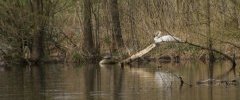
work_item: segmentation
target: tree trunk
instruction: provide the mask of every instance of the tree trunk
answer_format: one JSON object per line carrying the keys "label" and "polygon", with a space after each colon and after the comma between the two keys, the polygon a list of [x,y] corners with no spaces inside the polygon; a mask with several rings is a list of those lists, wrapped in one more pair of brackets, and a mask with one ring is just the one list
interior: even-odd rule
{"label": "tree trunk", "polygon": [[208,36],[207,41],[209,50],[208,51],[209,61],[210,63],[214,62],[214,58],[215,60],[214,56],[212,48],[213,50],[212,46],[213,44],[212,40],[211,25],[211,0],[208,0],[207,3],[207,15],[208,13],[207,20],[207,31],[208,35],[206,36]]}
{"label": "tree trunk", "polygon": [[37,23],[35,24],[39,24],[41,25],[36,25],[37,27],[37,31],[34,33],[33,38],[32,50],[31,55],[31,60],[33,63],[37,63],[40,62],[40,61],[44,54],[44,41],[43,43],[44,39],[44,35],[45,33],[44,31],[45,21],[41,20],[39,16],[44,16],[43,7],[43,1],[41,0],[33,0],[32,2],[33,4],[31,8],[33,8],[32,11],[32,12],[38,14],[35,16],[35,20]]}
{"label": "tree trunk", "polygon": [[131,56],[126,59],[125,59],[122,61],[121,62],[122,64],[126,64],[130,63],[139,58],[146,54],[152,50],[158,45],[154,43],[153,43],[144,49]]}
{"label": "tree trunk", "polygon": [[31,61],[35,63],[38,63],[40,61],[44,54],[44,49],[43,51],[44,45],[43,47],[44,34],[45,34],[43,30],[41,28],[39,31],[34,34],[33,38],[33,42],[31,56]]}
{"label": "tree trunk", "polygon": [[[96,52],[94,52],[96,56],[100,55],[100,34],[99,36],[100,30],[100,20],[99,16],[101,16],[100,13],[100,4],[96,4],[95,8],[96,6],[96,11],[94,12],[93,13],[95,21],[94,27],[95,26],[94,30],[95,28],[93,36],[94,38],[94,42],[95,46],[94,44],[95,51]],[[100,0],[97,0],[97,2],[100,2]]]}
{"label": "tree trunk", "polygon": [[118,4],[118,0],[111,0],[110,8],[111,12],[113,27],[113,33],[112,38],[113,36],[113,41],[112,45],[115,46],[113,45],[117,44],[117,48],[123,48],[124,46],[122,35],[121,30],[120,20],[119,15]]}
{"label": "tree trunk", "polygon": [[94,45],[93,41],[92,28],[91,13],[92,13],[91,10],[91,4],[90,0],[84,0],[84,39],[82,47],[83,51],[86,55],[88,57],[92,58],[94,53],[93,54],[94,50]]}

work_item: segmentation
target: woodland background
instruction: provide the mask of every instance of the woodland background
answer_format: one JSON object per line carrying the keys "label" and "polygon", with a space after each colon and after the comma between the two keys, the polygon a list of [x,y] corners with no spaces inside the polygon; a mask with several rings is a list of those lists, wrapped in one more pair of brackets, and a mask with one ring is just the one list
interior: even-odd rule
{"label": "woodland background", "polygon": [[[97,59],[108,53],[111,53],[117,56],[122,56],[119,58],[124,58],[137,52],[153,42],[153,36],[155,32],[159,30],[170,33],[175,36],[180,38],[184,41],[220,51],[225,54],[232,57],[239,57],[240,35],[240,0],[0,0],[0,54],[1,60],[10,63],[15,63],[20,61],[28,60],[32,62],[49,61],[84,62],[90,59]],[[158,57],[164,55],[178,55],[182,58],[191,58],[198,59],[207,56],[209,51],[183,44],[169,43],[171,44],[161,44],[161,46],[149,54],[154,57]],[[213,53],[214,56],[221,58],[219,54]]]}

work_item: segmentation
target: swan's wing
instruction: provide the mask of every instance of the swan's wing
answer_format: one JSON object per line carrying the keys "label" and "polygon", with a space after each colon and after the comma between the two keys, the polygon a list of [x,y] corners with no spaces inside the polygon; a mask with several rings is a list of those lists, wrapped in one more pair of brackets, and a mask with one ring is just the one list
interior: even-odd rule
{"label": "swan's wing", "polygon": [[162,41],[161,37],[154,37],[154,41],[155,43],[159,43],[162,42]]}
{"label": "swan's wing", "polygon": [[161,37],[164,42],[173,41],[175,40],[172,36],[168,35],[163,36]]}
{"label": "swan's wing", "polygon": [[176,41],[180,41],[180,39],[176,37],[174,37],[170,35],[163,35],[165,36],[157,37],[159,36],[155,37],[154,38],[155,43],[165,42]]}
{"label": "swan's wing", "polygon": [[180,39],[176,37],[170,35],[166,35],[161,37],[162,41],[168,42],[169,41],[180,41]]}

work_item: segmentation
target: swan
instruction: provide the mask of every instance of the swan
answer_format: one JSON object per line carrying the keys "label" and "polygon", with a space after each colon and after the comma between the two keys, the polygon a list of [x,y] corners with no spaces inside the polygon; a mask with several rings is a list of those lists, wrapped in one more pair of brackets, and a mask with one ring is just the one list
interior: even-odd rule
{"label": "swan", "polygon": [[157,31],[155,34],[154,41],[155,43],[166,42],[177,41],[181,41],[180,38],[175,37],[171,35],[162,35],[164,36],[160,35],[163,33],[161,31]]}

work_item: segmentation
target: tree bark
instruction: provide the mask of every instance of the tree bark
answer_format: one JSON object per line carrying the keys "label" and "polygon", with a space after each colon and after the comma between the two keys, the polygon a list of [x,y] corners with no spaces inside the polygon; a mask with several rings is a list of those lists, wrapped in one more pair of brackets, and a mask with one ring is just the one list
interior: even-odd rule
{"label": "tree bark", "polygon": [[44,20],[43,20],[38,16],[44,16],[43,7],[43,1],[41,0],[33,0],[32,3],[34,3],[30,6],[34,6],[30,8],[33,8],[32,12],[37,14],[37,15],[33,17],[35,17],[35,21],[38,23],[35,23],[40,25],[36,25],[37,27],[37,28],[33,36],[32,52],[31,53],[31,60],[33,63],[37,63],[40,62],[40,61],[44,54],[44,33],[45,35],[44,28],[45,24],[46,24]]}
{"label": "tree bark", "polygon": [[[111,0],[110,8],[111,12],[112,19],[113,29],[113,33],[112,38],[113,36],[113,41],[112,45],[115,46],[113,45],[117,44],[117,48],[123,48],[124,46],[124,44],[122,36],[120,21],[119,14],[118,4],[118,0]],[[113,48],[115,48],[114,46]]]}
{"label": "tree bark", "polygon": [[152,50],[158,45],[154,43],[153,43],[144,49],[140,51],[126,59],[121,62],[122,64],[126,64],[130,63],[139,58],[146,54]]}
{"label": "tree bark", "polygon": [[41,28],[39,31],[34,34],[33,38],[33,42],[31,56],[31,61],[35,63],[38,63],[40,61],[44,54],[44,52],[43,47],[44,49],[43,45],[44,35],[45,34],[43,30]]}
{"label": "tree bark", "polygon": [[212,48],[213,43],[212,40],[211,25],[211,0],[208,0],[207,3],[207,15],[208,13],[207,20],[207,30],[208,36],[207,34],[208,38],[207,36],[208,49],[209,47],[208,52],[209,60],[210,64],[212,62],[214,62],[215,57],[214,59],[213,49],[212,51],[213,47]]}
{"label": "tree bark", "polygon": [[[95,26],[94,30],[95,29],[93,34],[94,40],[95,55],[98,56],[96,55],[100,55],[100,34],[99,36],[100,30],[100,20],[99,16],[101,16],[100,13],[100,4],[96,4],[95,8],[96,7],[95,11],[96,10],[97,11],[93,12],[95,24],[92,26]],[[97,2],[100,2],[100,0],[97,0]],[[93,10],[93,7],[92,8]]]}
{"label": "tree bark", "polygon": [[94,44],[93,39],[92,28],[91,13],[92,13],[91,8],[91,4],[90,0],[84,0],[84,34],[83,38],[84,36],[83,46],[82,44],[83,51],[86,55],[88,57],[92,58],[94,53],[93,54],[94,50]]}

